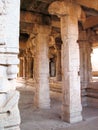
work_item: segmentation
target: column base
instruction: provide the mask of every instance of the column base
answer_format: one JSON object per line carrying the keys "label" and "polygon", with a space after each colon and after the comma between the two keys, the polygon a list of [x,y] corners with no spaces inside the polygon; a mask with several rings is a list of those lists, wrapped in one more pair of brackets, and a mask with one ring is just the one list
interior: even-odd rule
{"label": "column base", "polygon": [[62,114],[62,120],[69,123],[76,123],[82,121],[82,117],[81,112],[69,113],[66,112]]}
{"label": "column base", "polygon": [[[38,98],[38,95],[36,93],[34,97],[34,104],[36,108],[39,108],[39,109],[50,109],[50,100],[47,100],[47,101],[42,101],[43,100]],[[41,100],[41,101],[40,101]]]}

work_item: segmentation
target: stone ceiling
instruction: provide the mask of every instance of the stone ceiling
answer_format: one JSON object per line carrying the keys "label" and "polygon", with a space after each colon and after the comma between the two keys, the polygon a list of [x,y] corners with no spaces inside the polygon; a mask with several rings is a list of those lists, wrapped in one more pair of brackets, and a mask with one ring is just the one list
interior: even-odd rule
{"label": "stone ceiling", "polygon": [[[53,1],[57,1],[55,0],[21,0],[21,10],[33,12],[45,14],[49,14],[48,13],[47,9],[48,10],[49,3],[50,5]],[[95,9],[90,8],[86,6],[83,6],[82,4],[83,9],[86,13],[86,15],[98,15],[98,11],[95,11]],[[68,1],[73,1],[73,2],[76,0],[70,0]],[[89,6],[90,1],[88,4]]]}
{"label": "stone ceiling", "polygon": [[[31,13],[40,15],[44,21],[44,23],[47,23],[47,19],[48,20],[48,25],[50,21],[49,20],[51,20],[50,16],[51,17],[52,17],[52,19],[55,17],[56,19],[56,16],[53,16],[50,15],[48,12],[48,8],[50,4],[54,1],[57,1],[55,0],[21,0],[21,11],[23,11]],[[88,2],[88,4],[89,6],[85,6],[83,5],[85,4],[87,5],[87,3],[86,3],[88,0],[68,0],[70,1],[74,1],[72,2],[76,1],[74,2],[79,1],[81,3],[81,1],[84,3],[82,4],[81,5],[81,6],[85,13],[87,17],[88,18],[86,24],[85,22],[85,26],[88,28],[89,27],[93,27],[94,30],[98,30],[98,23],[97,25],[98,21],[98,10],[95,10],[96,6],[96,4],[94,4],[94,2],[93,3],[94,8],[89,8],[90,5],[91,6],[92,4],[89,2],[93,2],[92,1]],[[22,21],[22,26],[25,26],[22,28],[26,28],[27,22],[23,23]],[[31,28],[32,24],[31,26],[31,23],[28,23],[29,27],[28,25],[28,28]],[[90,19],[89,21],[90,18],[92,20],[92,23],[89,23]],[[98,4],[98,0],[92,0],[95,1],[97,1],[97,5]],[[24,17],[23,15],[22,19]],[[93,20],[95,19],[95,20],[94,22]],[[95,22],[94,26],[93,24]],[[89,26],[86,25],[88,24]],[[44,16],[41,16],[42,15]],[[48,16],[50,17],[47,17]]]}
{"label": "stone ceiling", "polygon": [[48,10],[47,12],[49,4],[54,1],[56,0],[21,0],[21,10],[23,10],[33,12],[45,14],[48,14]]}

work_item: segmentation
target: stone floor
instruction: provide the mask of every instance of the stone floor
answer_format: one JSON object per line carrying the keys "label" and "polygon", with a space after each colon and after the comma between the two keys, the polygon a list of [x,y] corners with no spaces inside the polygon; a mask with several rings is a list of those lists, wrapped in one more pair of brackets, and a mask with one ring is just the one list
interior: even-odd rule
{"label": "stone floor", "polygon": [[19,88],[20,93],[21,93],[19,105],[21,117],[21,130],[98,130],[98,109],[94,108],[87,108],[89,107],[83,108],[83,121],[79,123],[73,124],[69,124],[65,122],[61,121],[61,115],[60,117],[61,111],[61,101],[54,98],[56,96],[52,96],[51,101],[51,109],[47,110],[40,110],[35,108],[33,104],[34,100],[33,101],[34,92],[34,88],[29,88],[24,87],[26,88]]}

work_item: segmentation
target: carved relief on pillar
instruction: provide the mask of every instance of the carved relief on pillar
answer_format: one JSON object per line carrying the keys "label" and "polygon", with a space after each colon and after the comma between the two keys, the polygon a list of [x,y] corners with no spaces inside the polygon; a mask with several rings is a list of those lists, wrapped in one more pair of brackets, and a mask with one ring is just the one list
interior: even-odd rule
{"label": "carved relief on pillar", "polygon": [[87,32],[87,36],[89,43],[91,43],[93,47],[94,42],[95,43],[98,42],[98,33],[97,35],[96,30],[88,29]]}
{"label": "carved relief on pillar", "polygon": [[49,43],[48,42],[49,49],[49,53],[48,51],[49,57],[50,58],[56,57],[57,50],[56,49],[55,42],[55,38],[52,36],[50,36]]}
{"label": "carved relief on pillar", "polygon": [[18,60],[17,55],[10,54],[9,56],[9,54],[5,55],[7,54],[0,54],[0,58],[2,58],[2,55],[3,55],[3,61],[0,61],[0,76],[1,74],[0,79],[0,120],[1,124],[0,122],[0,127],[4,129],[7,127],[10,128],[8,127],[13,127],[12,129],[14,130],[14,126],[17,126],[17,130],[19,130],[20,118],[19,110],[18,107],[19,93],[20,92],[16,91],[15,80],[17,76],[18,70],[17,64],[19,63]]}
{"label": "carved relief on pillar", "polygon": [[6,69],[7,78],[10,79],[15,79],[17,77],[18,69],[17,64],[19,64],[19,60],[17,56],[17,54],[9,53],[5,54],[5,51],[2,55],[2,53],[0,53],[0,57],[1,61],[0,62],[1,66],[6,66],[7,70]]}
{"label": "carved relief on pillar", "polygon": [[[32,34],[34,33],[30,34],[30,35],[26,42],[24,40],[23,42],[21,38],[20,43],[20,53],[19,54],[20,62],[22,58],[23,60],[24,61],[19,63],[21,63],[20,67],[21,69],[19,70],[24,74],[19,74],[24,76],[23,77],[26,79],[34,78],[34,72],[33,74],[34,68],[34,59],[36,51],[36,47],[35,40],[36,35]],[[23,47],[22,43],[23,45],[24,43],[24,49]],[[21,67],[22,65],[24,67],[22,68]],[[22,72],[21,70],[22,69]]]}
{"label": "carved relief on pillar", "polygon": [[[19,129],[20,119],[20,115],[18,107],[19,93],[18,91],[8,91],[4,92],[0,92],[0,128],[4,128],[3,129],[0,129],[2,130],[6,128],[10,129],[9,128],[9,127],[13,128],[11,129],[14,130],[14,126],[15,128],[16,126],[17,130],[21,130]],[[4,84],[3,84],[4,86],[3,87],[6,85]],[[3,104],[2,102],[3,99]]]}
{"label": "carved relief on pillar", "polygon": [[[20,4],[20,0],[1,0],[0,3],[0,42],[0,130],[7,130],[11,129],[12,130],[20,130],[19,126],[20,124],[20,116],[18,106],[19,94],[20,93],[16,91],[16,87],[15,80],[17,76],[18,70],[17,64],[18,66],[19,62],[18,57],[19,48],[18,50],[19,43],[18,45],[19,35],[19,18]],[[17,9],[16,7],[17,5]],[[15,11],[12,11],[13,10]]]}
{"label": "carved relief on pillar", "polygon": [[34,57],[36,52],[36,41],[35,43],[36,38],[36,34],[31,33],[29,38],[26,44],[27,44],[27,47],[26,48],[29,54],[30,53],[32,56],[33,57]]}

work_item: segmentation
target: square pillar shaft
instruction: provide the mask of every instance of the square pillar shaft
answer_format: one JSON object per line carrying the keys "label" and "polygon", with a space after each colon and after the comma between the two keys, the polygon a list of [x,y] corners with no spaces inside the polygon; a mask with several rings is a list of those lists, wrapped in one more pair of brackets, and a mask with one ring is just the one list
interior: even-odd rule
{"label": "square pillar shaft", "polygon": [[49,63],[48,52],[48,48],[49,36],[50,28],[49,28],[46,26],[38,26],[38,33],[36,37],[36,51],[35,62],[34,60],[35,64],[35,68],[34,72],[35,70],[36,86],[36,94],[35,99],[37,107],[45,109],[50,108],[50,98],[49,83]]}
{"label": "square pillar shaft", "polygon": [[78,22],[77,17],[74,16],[76,15],[67,15],[69,16],[65,16],[61,17],[61,33],[63,42],[62,47],[62,69],[63,77],[62,75],[63,85],[63,90],[62,88],[63,96],[62,114],[62,119],[65,121],[72,123],[74,123],[82,120],[81,112],[82,110],[81,101],[80,84],[80,77],[78,73],[79,71],[79,49],[77,41],[78,37]]}

